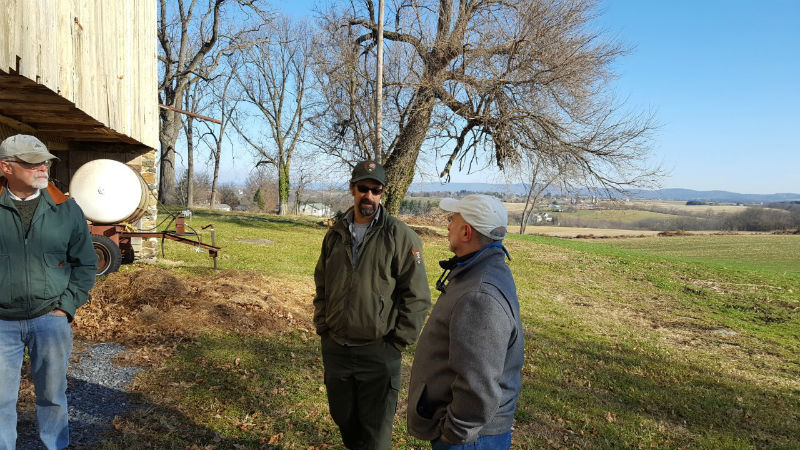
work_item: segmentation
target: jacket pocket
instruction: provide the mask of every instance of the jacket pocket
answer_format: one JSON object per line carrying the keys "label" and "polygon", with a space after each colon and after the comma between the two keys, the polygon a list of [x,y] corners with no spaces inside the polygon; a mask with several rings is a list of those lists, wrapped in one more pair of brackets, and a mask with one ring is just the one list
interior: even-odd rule
{"label": "jacket pocket", "polygon": [[49,252],[44,255],[45,259],[46,275],[45,292],[44,294],[45,298],[51,298],[60,295],[67,289],[70,277],[71,267],[66,260],[66,254],[63,252]]}
{"label": "jacket pocket", "polygon": [[427,394],[428,392],[427,385],[423,385],[417,387],[416,392],[409,393],[408,424],[409,430],[413,436],[426,440],[433,440],[437,438],[441,435],[441,423],[445,411],[437,408],[429,402]]}

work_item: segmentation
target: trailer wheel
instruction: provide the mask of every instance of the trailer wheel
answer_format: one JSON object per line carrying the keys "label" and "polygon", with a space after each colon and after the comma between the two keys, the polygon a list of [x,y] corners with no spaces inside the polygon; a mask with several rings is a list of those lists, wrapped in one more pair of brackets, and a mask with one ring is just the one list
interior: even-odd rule
{"label": "trailer wheel", "polygon": [[106,275],[118,271],[120,267],[122,258],[121,249],[109,238],[105,236],[93,234],[92,239],[93,245],[97,256],[98,262],[97,271],[96,275]]}

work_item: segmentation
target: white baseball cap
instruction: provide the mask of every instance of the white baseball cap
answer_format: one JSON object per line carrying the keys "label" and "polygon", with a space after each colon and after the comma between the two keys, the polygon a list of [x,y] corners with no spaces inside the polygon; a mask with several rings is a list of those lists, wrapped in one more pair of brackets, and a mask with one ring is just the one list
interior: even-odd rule
{"label": "white baseball cap", "polygon": [[445,198],[440,201],[439,207],[443,210],[461,214],[465,221],[483,235],[495,240],[503,240],[507,233],[508,219],[508,214],[506,209],[497,197],[479,194],[473,194],[466,196],[459,200],[451,198]]}

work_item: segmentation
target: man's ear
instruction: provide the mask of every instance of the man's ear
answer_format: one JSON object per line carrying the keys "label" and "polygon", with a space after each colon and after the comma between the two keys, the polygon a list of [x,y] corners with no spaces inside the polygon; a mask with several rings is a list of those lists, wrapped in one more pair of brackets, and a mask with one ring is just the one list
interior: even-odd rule
{"label": "man's ear", "polygon": [[463,242],[469,242],[472,238],[472,236],[474,231],[472,227],[468,223],[464,222],[462,226],[462,229],[459,234],[460,234],[460,240]]}

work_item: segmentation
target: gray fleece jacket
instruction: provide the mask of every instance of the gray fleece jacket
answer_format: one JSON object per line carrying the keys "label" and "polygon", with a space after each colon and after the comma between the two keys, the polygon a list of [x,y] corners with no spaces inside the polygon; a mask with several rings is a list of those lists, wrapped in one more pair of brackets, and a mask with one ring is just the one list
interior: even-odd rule
{"label": "gray fleece jacket", "polygon": [[515,285],[510,269],[505,263],[505,250],[500,246],[484,248],[470,259],[461,263],[448,276],[445,291],[439,298],[420,337],[412,368],[408,399],[407,420],[410,434],[421,439],[434,440],[443,434],[452,443],[465,443],[473,441],[481,435],[501,434],[511,429],[521,385],[521,370],[524,358],[523,334]]}

